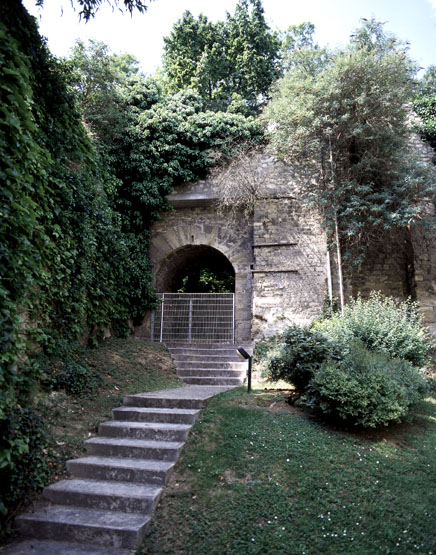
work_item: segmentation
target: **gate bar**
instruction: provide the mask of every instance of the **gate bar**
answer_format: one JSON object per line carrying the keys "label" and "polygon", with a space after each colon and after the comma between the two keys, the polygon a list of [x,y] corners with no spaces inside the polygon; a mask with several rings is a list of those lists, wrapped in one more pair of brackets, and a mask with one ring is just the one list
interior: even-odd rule
{"label": "gate bar", "polygon": [[161,314],[160,333],[160,342],[162,342],[163,336],[163,330],[164,312],[164,301],[165,293],[162,294],[161,310]]}

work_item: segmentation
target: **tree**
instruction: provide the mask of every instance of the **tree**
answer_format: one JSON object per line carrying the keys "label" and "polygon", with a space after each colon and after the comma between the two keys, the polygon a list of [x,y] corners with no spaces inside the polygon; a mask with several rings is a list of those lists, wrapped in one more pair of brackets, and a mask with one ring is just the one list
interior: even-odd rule
{"label": "tree", "polygon": [[180,20],[174,24],[170,36],[164,38],[164,49],[163,64],[168,82],[168,89],[169,93],[175,93],[183,89],[195,88],[208,103],[212,104],[216,96],[216,90],[219,83],[227,73],[224,51],[224,36],[222,24],[215,24],[208,21],[207,17],[202,14],[197,19],[187,10]]}
{"label": "tree", "polygon": [[[332,235],[336,228],[347,259],[354,264],[362,262],[365,245],[385,230],[406,227],[417,223],[421,217],[420,200],[433,194],[435,181],[434,174],[420,159],[409,140],[411,130],[408,122],[416,69],[407,56],[405,48],[392,37],[384,33],[381,23],[365,20],[347,48],[325,55],[322,63],[294,65],[277,86],[264,116],[272,130],[270,139],[281,157],[300,167],[303,175],[301,186],[306,198],[318,207],[323,216],[324,225]],[[317,52],[311,50],[303,52],[309,60],[320,59]]]}
{"label": "tree", "polygon": [[111,54],[109,47],[101,42],[91,40],[86,44],[78,40],[72,49],[72,53],[67,63],[67,67],[71,68],[70,82],[76,94],[82,114],[89,129],[103,142],[109,145],[123,134],[126,128],[126,116],[121,97],[121,89],[129,83],[134,87],[139,79],[138,62],[134,57],[128,54]]}
{"label": "tree", "polygon": [[436,150],[436,66],[433,65],[428,67],[424,75],[418,85],[418,91],[416,97],[413,102],[413,108],[420,119],[417,125],[417,130],[424,139]]}
{"label": "tree", "polygon": [[142,234],[166,207],[165,197],[177,184],[205,177],[211,166],[222,156],[229,155],[238,144],[250,139],[259,142],[263,136],[262,126],[252,118],[237,114],[205,111],[205,101],[197,92],[183,89],[175,94],[164,95],[158,82],[135,71],[135,64],[127,63],[127,70],[120,71],[120,56],[112,55],[106,45],[90,41],[89,45],[77,44],[68,63],[73,70],[72,86],[78,93],[82,111],[88,126],[94,134],[94,142],[98,145],[117,181],[110,183],[113,206],[121,214],[124,230]]}
{"label": "tree", "polygon": [[280,74],[279,59],[280,42],[276,33],[272,32],[265,20],[261,0],[239,0],[233,16],[228,14],[225,22],[212,23],[202,14],[196,20],[189,11],[174,26],[170,36],[165,38],[163,63],[167,78],[169,92],[176,92],[186,88],[191,88],[199,93],[211,109],[224,110],[231,106],[232,111],[249,111],[254,114],[264,102],[271,85]]}
{"label": "tree", "polygon": [[[144,13],[147,9],[147,4],[141,0],[123,0],[121,8],[119,0],[75,0],[79,7],[80,7],[79,16],[85,20],[85,22],[94,17],[101,6],[105,2],[111,6],[112,10],[117,9],[121,12],[127,10],[132,15],[133,11],[136,10],[140,13]],[[40,6],[44,6],[44,0],[36,0],[36,5]],[[73,0],[71,0],[72,5],[74,6]]]}
{"label": "tree", "polygon": [[233,16],[228,16],[226,21],[227,39],[227,58],[232,64],[232,70],[229,76],[229,91],[234,92],[246,100],[249,107],[254,111],[265,102],[270,87],[280,74],[279,57],[280,43],[276,33],[272,32],[265,20],[264,13],[261,0],[239,0]]}

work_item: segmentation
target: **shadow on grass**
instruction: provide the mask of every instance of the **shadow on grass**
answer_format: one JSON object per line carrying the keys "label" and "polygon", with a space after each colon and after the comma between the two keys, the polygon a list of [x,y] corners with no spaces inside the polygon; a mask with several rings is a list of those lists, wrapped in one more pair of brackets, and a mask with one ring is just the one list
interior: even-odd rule
{"label": "shadow on grass", "polygon": [[153,526],[140,553],[287,553],[403,553],[418,552],[429,553],[435,549],[435,507],[436,401],[432,397],[420,404],[413,420],[393,427],[364,433],[336,429],[303,412],[297,413],[287,407],[283,392],[258,390],[249,395],[241,388],[215,397],[196,425],[156,514]]}

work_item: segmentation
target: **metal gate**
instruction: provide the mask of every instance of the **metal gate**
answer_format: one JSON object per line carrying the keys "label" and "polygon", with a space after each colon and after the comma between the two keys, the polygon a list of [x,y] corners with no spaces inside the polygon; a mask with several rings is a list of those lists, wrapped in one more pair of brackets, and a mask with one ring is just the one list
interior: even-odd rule
{"label": "metal gate", "polygon": [[162,293],[158,294],[160,305],[152,314],[151,327],[151,340],[163,342],[204,343],[234,343],[234,293]]}

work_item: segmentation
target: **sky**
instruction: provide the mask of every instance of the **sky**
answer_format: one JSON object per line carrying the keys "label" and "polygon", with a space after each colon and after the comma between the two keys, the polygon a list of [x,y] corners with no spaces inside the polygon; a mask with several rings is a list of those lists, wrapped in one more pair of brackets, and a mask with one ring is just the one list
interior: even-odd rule
{"label": "sky", "polygon": [[[146,13],[121,14],[105,4],[90,22],[79,21],[78,13],[73,11],[70,0],[45,0],[42,9],[35,6],[36,0],[23,0],[23,4],[38,20],[41,34],[48,39],[48,45],[52,53],[58,56],[67,56],[76,39],[103,41],[115,53],[131,53],[140,61],[142,72],[152,73],[160,66],[163,46],[163,37],[169,35],[173,25],[187,9],[195,16],[204,13],[211,21],[224,20],[227,12],[233,13],[238,0],[152,0]],[[375,18],[386,23],[385,28],[410,44],[410,56],[423,68],[436,63],[436,0],[263,0],[266,21],[274,29],[285,30],[288,26],[308,21],[315,25],[315,39],[320,45],[333,47],[347,44],[351,33],[358,27],[360,18]]]}

